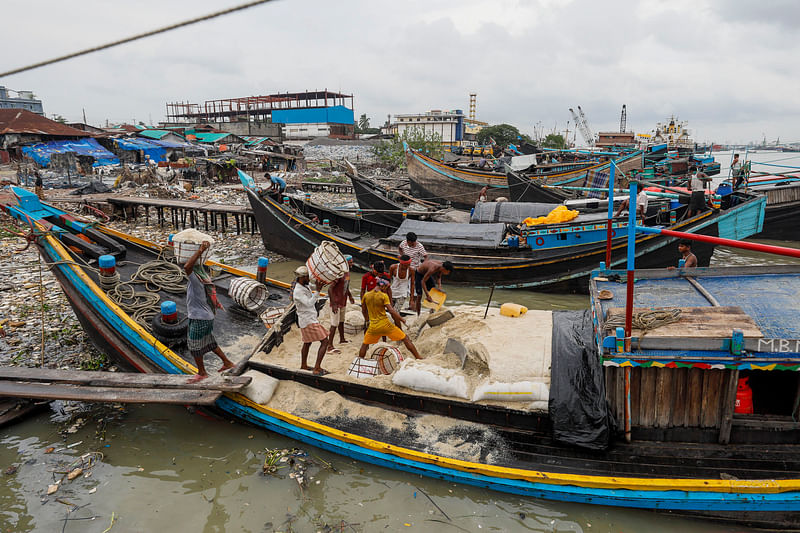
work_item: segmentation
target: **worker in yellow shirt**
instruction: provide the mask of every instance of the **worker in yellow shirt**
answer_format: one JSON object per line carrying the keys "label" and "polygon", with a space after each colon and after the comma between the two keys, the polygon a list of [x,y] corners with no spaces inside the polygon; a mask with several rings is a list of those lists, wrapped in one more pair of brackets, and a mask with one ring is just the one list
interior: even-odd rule
{"label": "worker in yellow shirt", "polygon": [[[402,340],[405,346],[417,360],[421,358],[415,346],[398,325],[406,322],[392,306],[387,291],[389,287],[389,282],[383,278],[379,278],[376,286],[364,295],[361,306],[367,329],[359,352],[359,357],[364,358],[369,345],[377,343],[384,335],[394,342]],[[390,323],[387,312],[393,317],[395,324]]]}

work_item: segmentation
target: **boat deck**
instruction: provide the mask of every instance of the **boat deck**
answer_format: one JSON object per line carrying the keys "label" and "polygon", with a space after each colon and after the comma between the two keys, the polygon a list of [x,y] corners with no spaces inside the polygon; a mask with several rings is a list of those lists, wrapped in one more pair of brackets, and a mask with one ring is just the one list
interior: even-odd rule
{"label": "boat deck", "polygon": [[[267,329],[259,318],[236,304],[228,294],[228,289],[235,276],[224,272],[213,277],[217,292],[218,299],[225,309],[216,311],[214,327],[214,335],[219,345],[229,358],[235,362],[251,353],[261,341]],[[156,259],[156,254],[149,249],[127,242],[127,251],[125,259],[118,262],[117,271],[120,275],[120,282],[128,281],[141,265]],[[265,305],[269,307],[284,308],[289,305],[289,291],[270,286],[270,298]],[[162,302],[166,300],[174,301],[177,305],[180,319],[186,316],[186,292],[173,293],[162,290],[158,292]],[[194,360],[184,345],[172,349],[179,355],[193,364]],[[219,359],[213,355],[206,358],[206,364],[211,370],[220,367]],[[94,281],[98,281],[98,273],[86,270]],[[146,290],[144,284],[135,284],[136,291]]]}
{"label": "boat deck", "polygon": [[[800,339],[800,308],[797,304],[800,299],[800,275],[792,272],[768,274],[759,273],[749,268],[751,275],[719,275],[708,269],[699,268],[685,270],[722,308],[728,310],[727,337],[732,328],[745,328],[749,325],[752,338],[758,336],[751,328],[756,327],[763,337],[777,339]],[[673,277],[651,278],[639,278],[634,288],[634,308],[655,308],[674,307],[684,309],[706,308],[714,306],[687,277],[677,275]],[[614,294],[613,299],[599,301],[604,314],[613,308],[625,307],[626,284],[609,281],[596,281],[597,290],[608,289]],[[709,315],[693,311],[699,318]]]}

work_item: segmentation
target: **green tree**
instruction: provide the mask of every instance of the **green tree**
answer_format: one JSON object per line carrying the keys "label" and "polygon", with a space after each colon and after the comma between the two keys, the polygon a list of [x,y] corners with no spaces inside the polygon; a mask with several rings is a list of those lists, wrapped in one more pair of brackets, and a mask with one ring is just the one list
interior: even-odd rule
{"label": "green tree", "polygon": [[544,147],[551,148],[562,149],[566,147],[566,143],[564,137],[560,134],[554,134],[548,134],[542,143]]}
{"label": "green tree", "polygon": [[492,138],[500,147],[505,147],[509,144],[519,144],[522,142],[532,142],[529,136],[520,132],[515,126],[503,123],[482,128],[477,135],[477,139],[480,144],[486,144],[490,143]]}
{"label": "green tree", "polygon": [[414,127],[406,129],[402,134],[389,141],[385,141],[373,147],[373,152],[379,160],[387,164],[393,168],[400,168],[405,166],[405,155],[403,143],[406,143],[409,147],[422,152],[434,158],[441,158],[443,150],[442,147],[442,139],[441,134]]}

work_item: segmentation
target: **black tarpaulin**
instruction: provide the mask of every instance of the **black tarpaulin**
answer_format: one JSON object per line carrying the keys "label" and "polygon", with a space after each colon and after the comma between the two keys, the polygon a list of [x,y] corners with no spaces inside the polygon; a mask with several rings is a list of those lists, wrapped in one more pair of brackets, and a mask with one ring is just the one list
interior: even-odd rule
{"label": "black tarpaulin", "polygon": [[608,411],[605,392],[603,368],[597,353],[590,310],[578,311],[559,311],[553,313],[551,378],[549,408],[554,439],[564,443],[597,450],[609,447],[612,419]]}

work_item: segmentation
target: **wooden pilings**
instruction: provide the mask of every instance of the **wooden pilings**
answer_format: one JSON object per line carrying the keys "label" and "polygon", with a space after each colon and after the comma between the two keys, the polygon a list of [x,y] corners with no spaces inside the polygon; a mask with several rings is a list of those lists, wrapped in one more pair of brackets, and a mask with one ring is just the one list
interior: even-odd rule
{"label": "wooden pilings", "polygon": [[123,215],[126,221],[138,219],[140,206],[144,211],[145,223],[150,224],[150,208],[155,209],[155,217],[159,226],[170,225],[176,230],[181,230],[189,227],[226,232],[232,227],[237,235],[249,231],[251,235],[255,233],[255,221],[249,207],[232,205],[214,204],[194,201],[125,197],[110,197],[106,200],[118,209]]}

